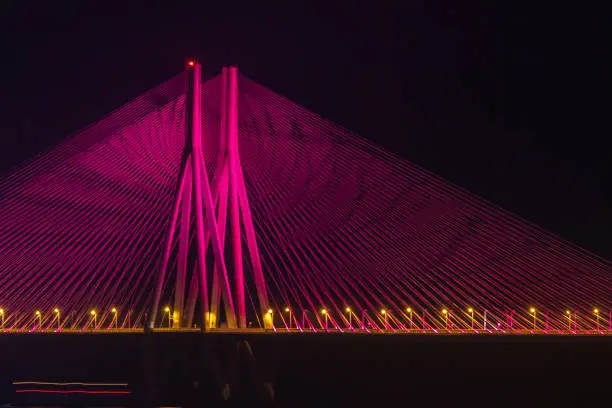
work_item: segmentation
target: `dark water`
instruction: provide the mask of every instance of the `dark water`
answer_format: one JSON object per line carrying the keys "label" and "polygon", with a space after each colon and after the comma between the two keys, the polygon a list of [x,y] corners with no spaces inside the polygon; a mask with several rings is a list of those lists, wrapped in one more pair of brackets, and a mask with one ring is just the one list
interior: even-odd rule
{"label": "dark water", "polygon": [[[612,337],[423,336],[269,335],[240,336],[223,334],[205,335],[194,333],[155,333],[151,334],[97,335],[20,335],[0,336],[0,403],[15,402],[24,395],[17,395],[11,383],[16,380],[65,382],[69,381],[127,383],[131,395],[116,397],[103,396],[81,398],[61,396],[60,404],[99,404],[144,407],[165,405],[198,406],[232,405],[239,406],[269,406],[270,388],[274,390],[274,406],[299,407],[389,406],[550,407],[612,407]],[[244,343],[246,338],[254,353],[255,365]],[[223,389],[230,397],[228,402],[223,402]],[[39,402],[54,402],[45,395]]]}

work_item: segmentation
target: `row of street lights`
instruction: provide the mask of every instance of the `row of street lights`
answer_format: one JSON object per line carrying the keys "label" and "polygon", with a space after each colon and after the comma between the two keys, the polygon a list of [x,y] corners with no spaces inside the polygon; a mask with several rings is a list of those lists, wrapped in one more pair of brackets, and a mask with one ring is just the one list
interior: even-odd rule
{"label": "row of street lights", "polygon": [[[441,313],[444,318],[446,330],[450,329],[449,325],[453,324],[451,319],[451,311],[443,307]],[[465,309],[470,317],[470,325],[473,330],[475,327],[475,310],[471,307]],[[384,321],[384,329],[388,330],[388,318],[390,311],[386,309],[381,309],[380,314]],[[528,311],[533,318],[533,329],[537,330],[537,309],[531,306]],[[344,309],[348,316],[348,325],[352,330],[353,324],[353,311],[349,306]],[[596,325],[596,330],[600,331],[600,310],[594,307],[593,312],[595,317]],[[329,313],[327,309],[323,308],[320,312],[324,319],[325,324],[323,328],[328,329]],[[409,306],[406,310],[411,330],[414,327],[413,322],[413,309]],[[285,306],[284,311],[289,314],[289,321],[288,328],[291,329],[292,325],[293,316],[291,308]],[[568,319],[568,329],[571,331],[572,313],[569,309],[565,313]],[[483,329],[487,329],[487,315],[488,311],[484,309],[483,318]],[[576,331],[576,319],[578,312],[574,312],[574,328]],[[363,325],[367,311],[364,310],[362,316],[362,327]],[[609,330],[612,330],[612,311],[610,311],[610,325]],[[302,326],[304,327],[304,317],[308,311],[303,310]],[[273,309],[268,309],[267,314],[273,316]],[[511,328],[514,311],[510,313]],[[546,328],[548,328],[548,314],[546,314]],[[425,311],[423,314],[423,325],[425,320]]]}
{"label": "row of street lights", "polygon": [[[57,319],[57,329],[60,330],[61,328],[61,313],[60,309],[56,307],[52,310],[55,315],[55,319]],[[114,307],[110,310],[113,315],[113,318],[111,322],[111,327],[114,323],[115,328],[118,328],[118,309]],[[0,308],[0,329],[5,329],[5,310],[2,308]],[[34,315],[38,322],[40,327],[42,327],[42,321],[43,315],[40,310],[35,310]],[[92,317],[95,329],[97,326],[97,312],[94,308],[89,313]]]}
{"label": "row of street lights", "polygon": [[[568,329],[572,330],[572,314],[573,316],[574,330],[577,329],[577,312],[572,313],[570,310],[566,310],[565,314],[568,320]],[[452,323],[450,309],[442,308],[441,313],[444,318],[446,330]],[[381,309],[380,314],[384,322],[384,328],[386,331],[389,327],[388,322],[390,312],[386,309]],[[330,315],[327,309],[324,308],[319,311],[323,317],[325,329],[328,329]],[[296,319],[296,327],[298,324],[297,320],[293,314],[291,308],[285,306],[284,310],[289,316],[289,321],[288,328],[291,329],[293,320]],[[114,307],[110,310],[114,317],[110,325],[118,329],[118,309]],[[537,311],[535,307],[530,307],[529,312],[533,319],[533,329],[537,330]],[[354,313],[349,306],[344,309],[348,316],[348,323],[350,328],[353,329],[353,317]],[[409,307],[405,309],[407,316],[411,330],[414,326],[413,321],[413,309]],[[595,317],[596,325],[596,329],[600,331],[600,310],[594,307],[593,312]],[[168,316],[168,328],[172,328],[172,316],[170,306],[165,306],[164,311]],[[61,314],[59,308],[54,308],[53,312],[56,316],[58,330],[61,329]],[[0,329],[5,329],[5,310],[0,307]],[[470,307],[466,309],[471,319],[471,328],[474,329],[475,325],[474,309]],[[93,309],[90,311],[95,329],[97,326],[97,311]],[[38,321],[40,326],[42,326],[42,314],[40,310],[35,310],[35,317]],[[483,329],[487,329],[487,310],[484,310],[483,319]],[[365,322],[367,311],[363,310],[361,321],[363,330]],[[305,327],[305,318],[307,311],[304,310],[302,316],[302,327]],[[510,327],[512,327],[513,311],[510,314]],[[269,309],[267,313],[272,319],[273,310]],[[612,310],[610,313],[610,324],[612,327]],[[423,313],[423,327],[425,327],[425,313]],[[546,314],[546,325],[548,329],[548,314]]]}

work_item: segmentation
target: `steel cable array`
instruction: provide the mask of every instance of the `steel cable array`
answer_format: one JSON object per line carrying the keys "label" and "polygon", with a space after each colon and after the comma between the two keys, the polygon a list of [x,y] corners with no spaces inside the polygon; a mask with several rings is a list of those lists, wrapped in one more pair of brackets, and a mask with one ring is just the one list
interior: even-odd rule
{"label": "steel cable array", "polygon": [[[448,314],[456,328],[470,327],[469,307],[475,310],[481,325],[486,316],[499,327],[532,327],[531,306],[538,310],[535,326],[568,327],[565,311],[581,316],[583,328],[593,327],[593,307],[607,313],[612,307],[612,264],[476,196],[277,95],[241,75],[239,83],[239,153],[269,296],[284,326],[307,328],[331,327],[346,330],[348,319],[365,328],[399,330],[418,320],[421,330],[448,327]],[[52,309],[60,307],[72,327],[87,327],[96,309],[96,318],[109,324],[113,306],[122,309],[121,325],[141,325],[150,306],[173,208],[185,145],[185,77],[180,75],[146,93],[51,150],[22,165],[0,180],[0,307],[6,310],[5,328],[24,329],[38,325],[54,327]],[[203,147],[209,175],[214,179],[223,151],[218,137],[220,126],[220,79],[216,77],[203,84]],[[252,298],[254,289],[246,262],[247,295]],[[249,317],[260,322],[256,309],[251,301]],[[172,296],[171,277],[163,290],[166,296]],[[292,311],[293,318],[282,315],[286,307]],[[34,310],[42,310],[45,318],[37,317]],[[169,269],[176,268],[175,256]]]}

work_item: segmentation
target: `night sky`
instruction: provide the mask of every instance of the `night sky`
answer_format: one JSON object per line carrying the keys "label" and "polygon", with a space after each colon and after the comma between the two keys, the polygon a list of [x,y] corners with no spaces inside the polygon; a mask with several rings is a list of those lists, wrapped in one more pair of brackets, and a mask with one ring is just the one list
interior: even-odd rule
{"label": "night sky", "polygon": [[[612,182],[608,144],[612,132],[609,121],[610,50],[605,14],[573,4],[572,8],[533,6],[457,6],[465,2],[403,1],[309,2],[262,8],[261,2],[223,2],[198,8],[126,8],[124,1],[117,9],[109,2],[75,7],[72,2],[31,2],[4,0],[0,9],[0,41],[2,60],[0,66],[0,169],[3,173],[182,70],[188,56],[200,59],[206,76],[216,75],[225,64],[237,64],[242,73],[263,85],[467,189],[608,259],[612,259],[612,210]],[[374,8],[358,5],[375,4]]]}

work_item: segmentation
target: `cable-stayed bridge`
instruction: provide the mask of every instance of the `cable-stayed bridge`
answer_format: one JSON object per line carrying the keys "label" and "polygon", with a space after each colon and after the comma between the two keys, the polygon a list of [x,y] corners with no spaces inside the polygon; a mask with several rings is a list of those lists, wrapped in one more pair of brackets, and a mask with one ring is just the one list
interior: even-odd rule
{"label": "cable-stayed bridge", "polygon": [[172,330],[377,333],[491,333],[608,334],[612,332],[612,264],[458,187],[295,104],[226,67],[220,75],[202,83],[199,63],[190,62],[186,71],[151,90],[47,152],[18,167],[0,180],[0,330],[4,333],[50,331],[54,332]]}

